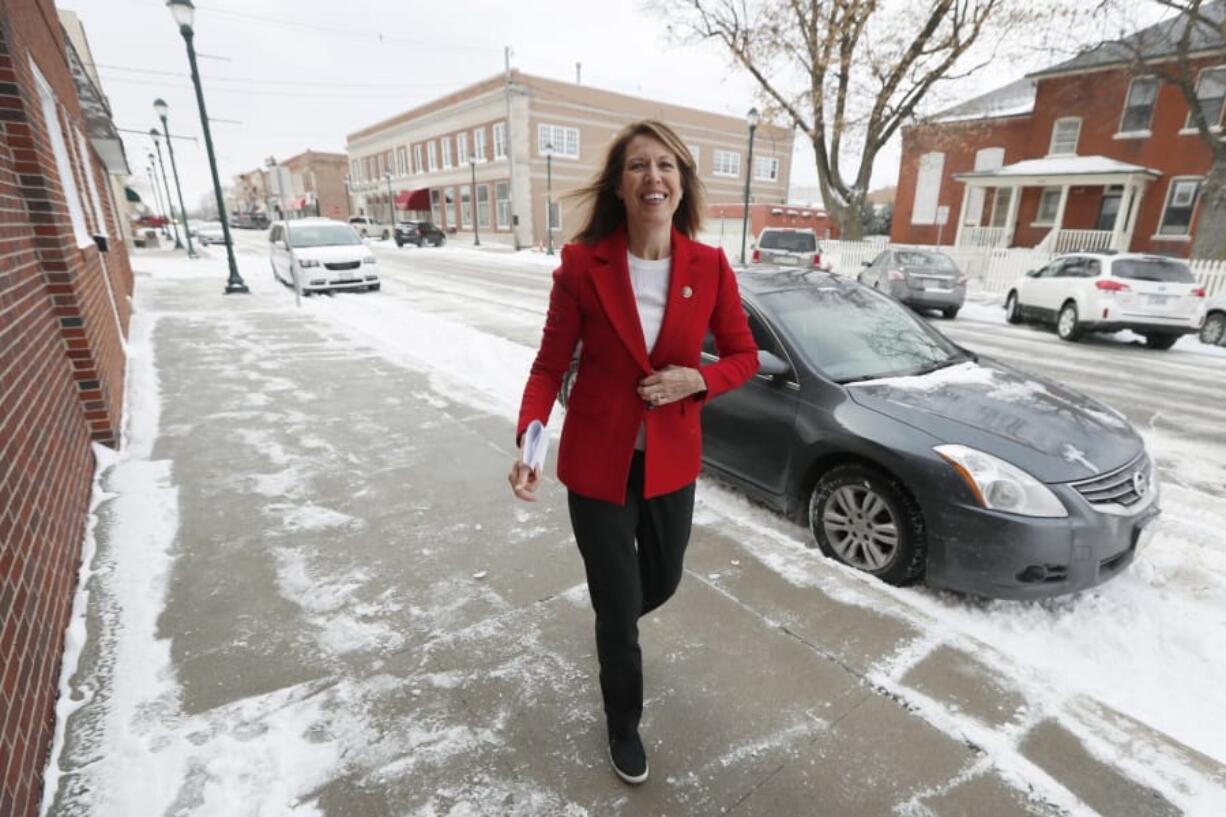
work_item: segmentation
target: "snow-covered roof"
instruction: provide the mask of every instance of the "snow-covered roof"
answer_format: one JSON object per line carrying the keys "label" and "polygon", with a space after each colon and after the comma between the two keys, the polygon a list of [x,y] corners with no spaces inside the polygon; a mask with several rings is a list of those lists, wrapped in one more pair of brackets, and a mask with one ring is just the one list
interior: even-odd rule
{"label": "snow-covered roof", "polygon": [[1037,159],[1029,159],[995,169],[956,174],[956,178],[1007,178],[1041,176],[1047,177],[1062,176],[1091,176],[1143,174],[1157,176],[1162,175],[1159,171],[1101,156],[1053,156]]}
{"label": "snow-covered roof", "polygon": [[943,123],[1023,115],[1030,113],[1034,106],[1036,84],[1034,80],[1023,78],[938,113],[933,116],[931,121]]}

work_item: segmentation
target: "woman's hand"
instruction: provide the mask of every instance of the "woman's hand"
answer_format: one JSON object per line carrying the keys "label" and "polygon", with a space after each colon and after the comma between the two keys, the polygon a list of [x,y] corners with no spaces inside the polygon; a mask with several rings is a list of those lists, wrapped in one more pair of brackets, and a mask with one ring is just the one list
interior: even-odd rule
{"label": "woman's hand", "polygon": [[671,365],[653,373],[640,381],[637,389],[640,397],[652,407],[668,404],[705,390],[707,386],[700,372],[694,368]]}
{"label": "woman's hand", "polygon": [[539,471],[528,466],[521,459],[517,459],[512,465],[508,479],[514,494],[519,499],[527,501],[536,501],[535,492],[540,484],[541,476]]}

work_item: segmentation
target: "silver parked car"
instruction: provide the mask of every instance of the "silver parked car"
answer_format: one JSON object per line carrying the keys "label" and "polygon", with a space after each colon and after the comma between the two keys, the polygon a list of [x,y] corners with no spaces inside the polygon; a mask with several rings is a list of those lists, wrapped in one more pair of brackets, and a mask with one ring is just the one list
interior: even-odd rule
{"label": "silver parked car", "polygon": [[810,229],[776,228],[769,227],[763,229],[755,243],[752,255],[752,263],[756,265],[767,264],[789,267],[817,268],[821,266],[821,250],[815,233]]}
{"label": "silver parked car", "polygon": [[960,272],[953,260],[941,252],[917,249],[891,248],[880,253],[873,262],[864,262],[865,269],[858,276],[859,282],[879,290],[916,309],[938,309],[946,319],[954,319],[965,302],[967,277]]}

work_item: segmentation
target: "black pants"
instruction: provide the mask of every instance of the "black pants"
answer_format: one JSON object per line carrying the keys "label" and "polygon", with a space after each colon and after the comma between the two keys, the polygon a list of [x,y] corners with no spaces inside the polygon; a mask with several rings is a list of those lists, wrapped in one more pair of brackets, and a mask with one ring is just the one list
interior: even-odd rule
{"label": "black pants", "polygon": [[638,641],[638,619],[666,602],[674,594],[682,575],[684,553],[690,536],[695,488],[693,484],[671,493],[649,499],[643,499],[643,452],[635,452],[628,480],[626,503],[622,506],[569,493],[568,502],[573,530],[585,564],[588,587],[595,614],[595,629],[602,695],[610,735],[628,735],[637,730],[642,711],[643,693],[641,652]]}

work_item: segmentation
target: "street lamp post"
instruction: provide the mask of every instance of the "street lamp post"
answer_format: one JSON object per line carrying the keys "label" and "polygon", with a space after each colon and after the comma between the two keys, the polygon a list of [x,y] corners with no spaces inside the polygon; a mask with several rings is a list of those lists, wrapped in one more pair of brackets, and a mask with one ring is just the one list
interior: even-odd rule
{"label": "street lamp post", "polygon": [[749,110],[746,119],[749,131],[748,146],[748,156],[743,207],[742,241],[741,246],[740,262],[743,266],[746,262],[746,244],[749,214],[750,193],[753,168],[753,147],[755,132],[760,120],[760,115],[757,109],[754,107]]}
{"label": "street lamp post", "polygon": [[220,180],[218,174],[207,113],[197,66],[196,54],[194,49],[192,24],[194,15],[194,7],[190,0],[168,0],[167,5],[173,16],[185,41],[188,54],[192,79],[195,90],[213,183],[214,190],[226,248],[229,268],[229,276],[225,290],[226,294],[250,292],[248,288],[238,272]]}
{"label": "street lamp post", "polygon": [[162,178],[165,189],[165,196],[167,216],[174,233],[175,243],[175,249],[182,249],[183,245],[180,239],[176,223],[173,218],[173,206],[167,177],[165,173],[165,168],[160,149],[160,135],[156,129],[151,129],[150,134],[153,140],[157,153],[158,161],[161,171]]}
{"label": "street lamp post", "polygon": [[471,196],[474,233],[474,246],[480,246],[479,231],[479,211],[478,198],[476,190],[475,168],[476,160],[475,154],[470,154],[469,161],[471,172]]}
{"label": "street lamp post", "polygon": [[391,182],[393,173],[389,170],[384,173],[388,191],[389,217],[389,228],[394,231],[395,229],[395,205],[392,192],[392,187]]}
{"label": "street lamp post", "polygon": [[547,143],[545,149],[547,164],[547,210],[546,215],[548,242],[547,255],[554,256],[553,235],[552,201],[551,182],[551,161],[554,148],[552,143]]}
{"label": "street lamp post", "polygon": [[[148,158],[150,163],[147,167],[147,171],[151,185],[151,189],[153,194],[154,204],[156,208],[155,214],[161,218],[165,218],[161,195],[156,183],[156,166],[153,153],[149,153]],[[170,233],[167,223],[160,224],[161,230],[161,234],[164,239],[170,239]]]}
{"label": "street lamp post", "polygon": [[181,189],[181,185],[177,172],[177,165],[174,154],[172,141],[169,134],[167,117],[168,107],[164,100],[157,98],[154,103],[155,111],[161,120],[172,166],[172,173],[176,183],[176,189],[180,206],[180,213],[184,221],[184,232],[187,244],[187,256],[194,259],[196,255],[193,247],[190,232],[188,228],[186,211]]}

